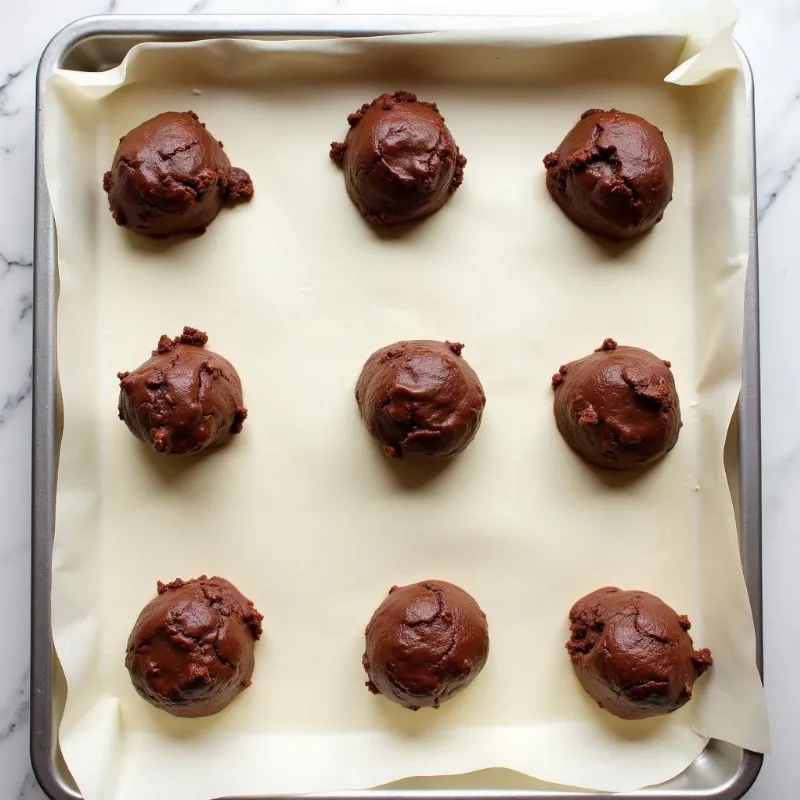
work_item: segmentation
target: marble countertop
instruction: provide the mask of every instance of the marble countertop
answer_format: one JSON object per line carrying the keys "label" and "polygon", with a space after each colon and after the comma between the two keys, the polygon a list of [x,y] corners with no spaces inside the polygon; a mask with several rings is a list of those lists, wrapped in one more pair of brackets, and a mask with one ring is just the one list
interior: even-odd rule
{"label": "marble countertop", "polygon": [[[10,0],[6,1],[0,45],[0,186],[6,187],[0,196],[0,496],[0,608],[4,617],[0,683],[0,799],[43,800],[28,763],[29,711],[29,618],[31,370],[34,142],[34,84],[37,61],[51,35],[77,17],[101,13],[377,13],[552,13],[553,5],[514,0],[386,0],[176,0],[32,0],[16,4],[11,19]],[[795,304],[800,303],[800,269],[795,236],[800,210],[800,180],[794,180],[800,161],[800,9],[796,0],[738,0],[741,13],[735,35],[750,58],[755,73],[761,282],[761,342],[763,397],[763,515],[765,680],[775,747],[748,799],[790,797],[800,792],[800,760],[796,755],[794,720],[800,712],[800,685],[795,676],[795,665],[800,662],[800,621],[794,607],[799,591],[795,573],[800,554],[800,428],[785,424],[779,405],[800,390],[800,360],[793,348],[800,343]],[[565,0],[558,5],[558,14],[620,14],[697,8],[696,0]]]}

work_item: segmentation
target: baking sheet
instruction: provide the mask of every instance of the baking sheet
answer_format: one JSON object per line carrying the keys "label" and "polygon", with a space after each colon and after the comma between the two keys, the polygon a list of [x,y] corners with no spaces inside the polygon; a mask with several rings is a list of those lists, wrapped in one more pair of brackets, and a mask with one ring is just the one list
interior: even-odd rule
{"label": "baking sheet", "polygon": [[[687,41],[685,24],[630,26],[576,25],[509,33],[442,35],[322,42],[142,45],[120,69],[100,75],[61,74],[46,96],[45,162],[60,244],[59,365],[66,418],[59,475],[53,599],[54,637],[70,689],[60,737],[65,757],[87,800],[175,794],[185,797],[363,788],[403,778],[506,767],[558,784],[621,791],[669,779],[689,764],[712,735],[758,751],[769,747],[762,696],[754,659],[754,640],[721,451],[739,385],[742,301],[749,199],[740,77],[727,28]],[[222,573],[249,595],[267,618],[253,686],[225,712],[209,720],[175,720],[147,707],[133,692],[122,664],[127,633],[158,579]],[[716,664],[687,708],[663,721],[626,724],[598,711],[576,685],[564,651],[567,609],[577,596],[608,582],[652,591],[692,617],[697,644],[712,647]],[[161,109],[194,108],[257,184],[254,203],[222,214],[203,237],[175,242],[143,241],[112,225],[99,182],[121,134]],[[567,451],[554,429],[549,377],[561,362],[583,355],[609,335],[672,359],[686,421],[679,445],[664,463],[634,481],[590,472]],[[378,236],[362,223],[344,195],[341,176],[327,158],[327,142],[345,135],[344,115],[380,92],[403,86],[438,102],[468,161],[465,184],[440,213],[403,236]],[[546,196],[540,160],[587,107],[612,105],[643,114],[664,130],[675,159],[675,199],[655,232],[633,246],[603,245],[572,227]],[[421,337],[460,339],[488,394],[481,434],[465,454],[444,470],[409,471],[387,462],[360,427],[351,390],[365,356],[385,342]],[[434,713],[410,714],[363,690],[363,625],[390,585],[432,577],[454,580],[476,595],[490,619],[493,655],[471,691]],[[244,434],[228,448],[190,461],[158,458],[135,441],[116,417],[116,371],[140,364],[161,332],[175,333],[186,323],[209,330],[211,345],[239,368],[250,413]],[[662,77],[683,61],[677,78],[693,88],[665,85]]]}

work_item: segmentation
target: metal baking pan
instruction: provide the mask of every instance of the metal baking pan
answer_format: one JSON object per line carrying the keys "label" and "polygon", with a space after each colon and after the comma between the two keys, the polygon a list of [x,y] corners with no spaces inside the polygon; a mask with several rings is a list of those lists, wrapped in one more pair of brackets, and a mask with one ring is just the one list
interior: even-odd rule
{"label": "metal baking pan", "polygon": [[[529,16],[318,15],[222,15],[218,16],[98,16],[77,21],[56,35],[42,54],[37,78],[34,294],[32,560],[31,737],[31,765],[40,784],[51,800],[82,800],[60,753],[58,731],[67,689],[53,647],[51,631],[51,566],[55,513],[57,465],[61,432],[61,410],[56,360],[57,238],[44,174],[43,153],[43,101],[45,84],[58,68],[100,72],[119,64],[134,45],[148,41],[175,41],[225,37],[356,36],[513,26],[532,22]],[[738,452],[738,485],[734,485],[741,558],[755,623],[757,664],[762,669],[761,504],[760,404],[758,271],[752,74],[744,52],[739,50],[746,81],[751,158],[750,169],[751,195],[749,264],[745,300],[742,386],[737,414],[731,426],[728,445]],[[764,756],[712,739],[704,751],[682,774],[660,786],[629,793],[625,797],[661,800],[699,797],[730,800],[741,797],[756,780]],[[600,794],[516,789],[427,790],[372,790],[317,797],[361,800],[462,800],[476,796],[493,800],[529,799],[583,800]]]}

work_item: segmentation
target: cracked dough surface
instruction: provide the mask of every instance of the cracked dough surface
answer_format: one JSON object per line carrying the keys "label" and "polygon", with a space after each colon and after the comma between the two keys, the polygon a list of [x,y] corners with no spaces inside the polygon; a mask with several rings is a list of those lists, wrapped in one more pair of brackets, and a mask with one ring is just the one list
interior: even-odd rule
{"label": "cracked dough surface", "polygon": [[368,676],[367,686],[372,693],[382,695],[411,710],[429,707],[435,708],[468,686],[482,670],[488,657],[489,641],[486,617],[474,598],[460,587],[444,581],[425,581],[402,587],[392,587],[388,596],[375,612],[366,629],[366,647],[362,662]]}
{"label": "cracked dough surface", "polygon": [[677,443],[682,423],[679,399],[669,361],[662,360],[650,352],[637,347],[621,346],[608,337],[599,348],[584,358],[562,365],[552,379],[555,419],[559,431],[569,446],[588,463],[605,469],[624,470],[637,469],[653,463],[671,451]]}
{"label": "cracked dough surface", "polygon": [[547,187],[552,197],[572,221],[590,232],[614,240],[633,238],[649,230],[662,219],[665,210],[672,198],[673,180],[673,166],[671,154],[662,132],[642,117],[616,110],[590,109],[586,110],[555,151],[545,156],[544,163],[547,170]]}
{"label": "cracked dough surface", "polygon": [[111,168],[103,177],[103,187],[107,194],[112,215],[117,224],[137,233],[159,238],[184,233],[202,233],[218,214],[226,201],[247,200],[253,196],[253,185],[248,172],[232,166],[220,142],[211,136],[195,112],[163,112],[137,126],[120,139]]}
{"label": "cracked dough surface", "polygon": [[369,223],[381,225],[409,222],[430,215],[443,206],[450,194],[461,185],[466,158],[461,154],[436,104],[418,100],[415,94],[408,92],[396,92],[392,94],[383,94],[346,117],[350,127],[344,142],[332,142],[330,157],[343,168],[347,193]]}
{"label": "cracked dough surface", "polygon": [[671,713],[691,700],[695,680],[713,664],[709,649],[695,650],[688,631],[691,626],[687,616],[678,614],[658,597],[643,591],[623,591],[615,587],[606,587],[595,591],[578,600],[570,610],[571,636],[567,646],[575,672],[583,688],[603,708],[622,719],[640,719]]}
{"label": "cracked dough surface", "polygon": [[388,457],[401,459],[410,456],[429,458],[447,457],[463,452],[474,438],[479,428],[486,400],[483,388],[477,374],[461,355],[463,344],[428,340],[396,342],[375,352],[367,359],[356,385],[356,398],[362,418],[368,431],[382,446]]}
{"label": "cracked dough surface", "polygon": [[158,582],[158,596],[145,606],[135,624],[129,638],[125,663],[136,691],[151,704],[176,716],[193,717],[207,716],[223,709],[250,683],[254,667],[254,644],[260,637],[262,616],[238,589],[224,578],[203,576],[187,581],[177,579],[167,584]]}
{"label": "cracked dough surface", "polygon": [[204,348],[208,338],[205,332],[185,326],[182,334],[171,340],[163,335],[150,359],[131,372],[120,372],[119,416],[137,438],[153,446],[157,452],[178,455],[196,453],[210,446],[225,444],[233,435],[241,432],[248,411],[243,404],[241,381],[235,368],[223,357]]}

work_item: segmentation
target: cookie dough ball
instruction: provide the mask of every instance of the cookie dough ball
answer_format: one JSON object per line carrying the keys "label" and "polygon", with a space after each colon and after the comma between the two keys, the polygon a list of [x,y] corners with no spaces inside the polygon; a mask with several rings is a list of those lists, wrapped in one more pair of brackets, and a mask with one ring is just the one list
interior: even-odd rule
{"label": "cookie dough ball", "polygon": [[555,419],[560,433],[573,450],[590,464],[606,469],[627,470],[643,467],[661,458],[675,446],[682,425],[679,401],[669,363],[647,351],[636,347],[619,346],[611,339],[606,339],[601,347],[589,356],[562,366],[553,377]]}
{"label": "cookie dough ball", "polygon": [[673,182],[673,167],[671,154],[661,131],[639,116],[612,109],[608,111],[592,109],[583,113],[580,120],[567,135],[556,150],[544,158],[547,174],[547,187],[552,197],[573,222],[592,233],[614,240],[628,239],[646,232],[662,219],[665,209],[672,198]]}
{"label": "cookie dough ball", "polygon": [[362,662],[369,679],[366,685],[373,694],[380,694],[411,710],[427,707],[436,708],[468,686],[482,670],[488,657],[489,639],[486,617],[473,597],[458,586],[442,581],[427,581],[402,587],[393,587],[388,596],[374,613],[366,629],[366,647]]}
{"label": "cookie dough ball", "polygon": [[571,636],[566,646],[576,674],[583,688],[602,708],[622,719],[640,719],[671,713],[691,700],[694,681],[713,664],[709,649],[694,650],[688,618],[677,613],[656,596],[643,591],[623,591],[611,586],[594,591],[579,600],[570,609]]}
{"label": "cookie dough ball", "polygon": [[153,446],[157,452],[179,455],[196,453],[210,446],[224,444],[234,434],[240,433],[248,411],[243,404],[241,381],[237,372],[227,360],[204,348],[208,338],[205,333],[194,328],[184,327],[182,335],[171,340],[166,336],[162,336],[151,358],[132,372],[120,372],[119,416],[137,438]]}
{"label": "cookie dough ball", "polygon": [[466,163],[435,104],[417,100],[416,95],[408,92],[396,92],[392,94],[384,94],[347,117],[350,128],[343,143],[335,142],[331,144],[330,157],[344,169],[345,184],[348,194],[368,222],[381,225],[410,222],[428,216],[442,207],[448,198],[462,183],[464,167]]}
{"label": "cookie dough ball", "polygon": [[356,399],[366,428],[383,446],[387,455],[393,458],[419,457],[433,459],[452,456],[462,452],[474,438],[480,425],[485,399],[482,386],[475,372],[461,356],[463,344],[428,340],[399,341],[373,353],[365,363],[356,386]]}
{"label": "cookie dough ball", "polygon": [[243,170],[232,167],[219,142],[211,136],[194,112],[163,112],[122,136],[115,154],[111,170],[104,174],[103,186],[108,195],[111,212],[118,225],[125,226],[134,232],[154,237],[163,237],[184,233],[202,233],[215,218],[226,201],[249,200],[253,195],[253,185],[249,175]]}
{"label": "cookie dough ball", "polygon": [[239,693],[250,685],[254,667],[254,644],[261,637],[263,616],[256,611],[252,602],[246,598],[226,579],[204,576],[188,581],[177,579],[168,584],[157,583],[158,596],[142,609],[129,637],[125,662],[135,689],[140,696],[156,707],[179,717],[201,717],[217,713],[229,705]]}

